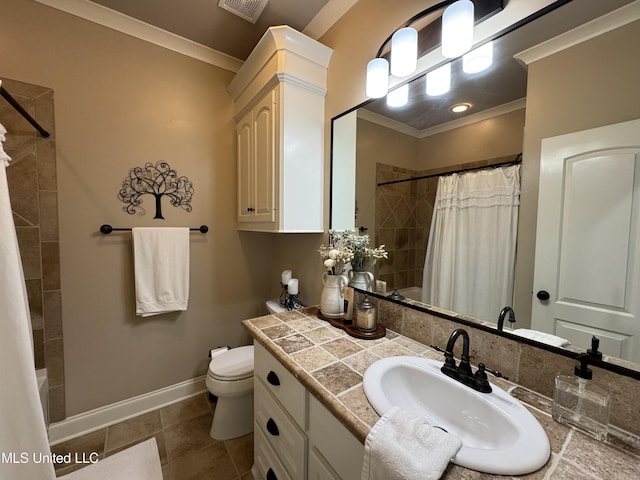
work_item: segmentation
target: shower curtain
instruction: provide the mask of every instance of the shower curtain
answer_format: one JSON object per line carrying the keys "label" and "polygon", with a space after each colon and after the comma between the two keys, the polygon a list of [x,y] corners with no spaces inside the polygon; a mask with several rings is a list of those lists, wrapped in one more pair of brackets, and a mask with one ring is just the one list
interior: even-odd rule
{"label": "shower curtain", "polygon": [[42,463],[41,455],[51,455],[38,391],[33,354],[30,319],[24,279],[9,196],[6,169],[10,159],[4,151],[2,144],[6,131],[0,123],[0,384],[0,455],[0,478],[14,480],[55,479],[53,463]]}
{"label": "shower curtain", "polygon": [[519,197],[520,193],[520,165],[514,165],[440,177],[436,197],[423,274],[422,302],[484,320],[496,321],[502,307],[512,304]]}

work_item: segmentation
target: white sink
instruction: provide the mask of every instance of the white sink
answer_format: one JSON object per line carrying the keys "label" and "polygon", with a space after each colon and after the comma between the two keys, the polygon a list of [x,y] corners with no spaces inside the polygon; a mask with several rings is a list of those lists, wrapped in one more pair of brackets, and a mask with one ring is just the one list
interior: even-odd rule
{"label": "white sink", "polygon": [[520,402],[492,383],[492,393],[480,393],[445,375],[440,370],[442,362],[420,357],[396,356],[375,361],[365,372],[363,384],[366,396],[376,411],[381,416],[394,405],[424,416],[425,422],[440,427],[461,440],[462,447],[451,461],[457,465],[487,473],[501,475],[522,475],[535,471],[545,465],[550,455],[550,447],[548,437],[537,420]]}

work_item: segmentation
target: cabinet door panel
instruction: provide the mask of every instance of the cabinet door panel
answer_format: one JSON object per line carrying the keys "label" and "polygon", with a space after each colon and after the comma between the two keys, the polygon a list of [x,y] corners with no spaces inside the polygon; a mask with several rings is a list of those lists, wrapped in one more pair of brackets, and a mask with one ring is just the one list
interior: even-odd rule
{"label": "cabinet door panel", "polygon": [[237,213],[238,221],[248,221],[252,215],[253,191],[251,176],[253,159],[252,148],[253,144],[252,131],[252,116],[250,112],[238,122],[237,129],[238,169],[238,211]]}
{"label": "cabinet door panel", "polygon": [[254,121],[255,160],[254,165],[255,169],[254,182],[255,188],[254,209],[254,221],[267,222],[275,222],[275,191],[274,187],[276,147],[275,142],[275,120],[276,98],[277,92],[273,90],[253,109]]}

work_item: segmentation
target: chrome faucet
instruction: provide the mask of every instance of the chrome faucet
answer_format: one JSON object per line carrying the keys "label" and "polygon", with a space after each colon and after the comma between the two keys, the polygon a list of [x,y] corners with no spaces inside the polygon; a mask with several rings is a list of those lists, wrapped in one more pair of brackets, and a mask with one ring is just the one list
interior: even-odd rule
{"label": "chrome faucet", "polygon": [[505,316],[506,318],[508,314],[508,322],[512,323],[516,323],[515,314],[513,308],[509,306],[505,306],[501,311],[498,318],[498,325],[497,327],[498,331],[503,331],[504,322]]}
{"label": "chrome faucet", "polygon": [[[447,344],[445,351],[445,362],[441,369],[444,374],[482,393],[490,393],[492,390],[487,377],[484,364],[480,363],[474,375],[470,366],[469,349],[469,336],[466,330],[459,328],[452,332]],[[461,335],[463,339],[463,349],[461,357],[460,364],[456,366],[456,362],[453,356],[453,350],[457,340]]]}

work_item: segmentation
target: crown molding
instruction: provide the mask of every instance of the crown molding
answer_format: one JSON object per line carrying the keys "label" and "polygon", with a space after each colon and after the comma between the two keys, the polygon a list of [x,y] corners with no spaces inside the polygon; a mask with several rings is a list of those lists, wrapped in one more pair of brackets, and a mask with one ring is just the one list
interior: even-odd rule
{"label": "crown molding", "polygon": [[381,126],[419,139],[421,135],[421,131],[415,128],[402,123],[384,116],[370,111],[363,108],[357,109],[357,118],[362,119]]}
{"label": "crown molding", "polygon": [[180,36],[159,28],[103,6],[86,0],[34,0],[40,3],[100,25],[164,48],[224,69],[236,73],[243,64],[241,60]]}
{"label": "crown molding", "polygon": [[524,64],[527,65],[604,34],[640,19],[640,0],[637,0],[620,8],[548,40],[515,55],[513,56]]}

